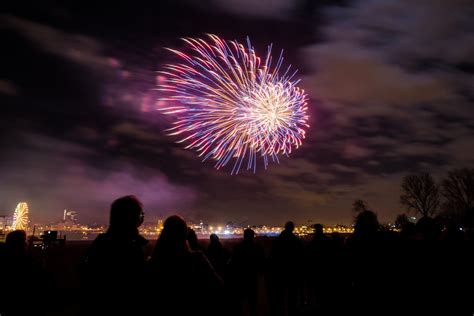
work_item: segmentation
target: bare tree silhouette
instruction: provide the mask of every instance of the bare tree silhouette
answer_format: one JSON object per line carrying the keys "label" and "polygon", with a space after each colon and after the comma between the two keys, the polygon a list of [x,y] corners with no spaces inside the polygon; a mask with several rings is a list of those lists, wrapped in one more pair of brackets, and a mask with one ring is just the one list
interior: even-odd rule
{"label": "bare tree silhouette", "polygon": [[418,174],[411,174],[404,177],[401,185],[403,193],[400,197],[400,203],[405,206],[408,211],[413,211],[420,214],[425,217],[431,217],[437,212],[440,201],[440,195],[439,188],[430,174],[426,173],[420,173]]}
{"label": "bare tree silhouette", "polygon": [[442,193],[445,199],[444,208],[451,216],[459,217],[463,218],[466,224],[470,223],[472,225],[472,219],[474,211],[474,169],[464,168],[462,169],[456,169],[449,172],[447,178],[444,179],[442,183],[443,189]]}
{"label": "bare tree silhouette", "polygon": [[352,209],[353,213],[357,216],[359,213],[370,210],[367,202],[361,199],[358,199],[354,201],[352,205]]}
{"label": "bare tree silhouette", "polygon": [[453,210],[457,210],[462,211],[474,208],[474,169],[462,168],[464,169],[456,169],[448,173],[448,177],[442,181],[443,189],[443,195],[447,201],[445,203],[448,209]]}

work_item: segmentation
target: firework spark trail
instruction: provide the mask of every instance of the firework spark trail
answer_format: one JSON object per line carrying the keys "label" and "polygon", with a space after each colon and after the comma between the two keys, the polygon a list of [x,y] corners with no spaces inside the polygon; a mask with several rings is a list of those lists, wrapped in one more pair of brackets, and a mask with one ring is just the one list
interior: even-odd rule
{"label": "firework spark trail", "polygon": [[257,56],[251,43],[247,39],[247,47],[235,41],[225,41],[214,35],[209,35],[209,40],[188,38],[183,39],[192,53],[187,54],[177,50],[169,49],[183,61],[178,64],[166,65],[161,73],[166,77],[165,83],[157,88],[166,95],[160,99],[172,104],[159,110],[176,118],[168,135],[178,135],[183,137],[177,142],[186,144],[185,149],[195,149],[204,161],[210,158],[216,160],[215,167],[218,169],[225,166],[235,157],[235,161],[231,174],[238,173],[245,159],[247,159],[246,169],[256,172],[257,156],[262,157],[265,169],[270,161],[278,162],[278,155],[289,155],[293,148],[298,148],[305,137],[305,127],[309,127],[307,111],[307,94],[297,87],[299,80],[292,81],[297,71],[290,72],[291,65],[281,76],[279,73],[283,62],[282,51],[276,63],[272,65],[271,44],[264,60]]}

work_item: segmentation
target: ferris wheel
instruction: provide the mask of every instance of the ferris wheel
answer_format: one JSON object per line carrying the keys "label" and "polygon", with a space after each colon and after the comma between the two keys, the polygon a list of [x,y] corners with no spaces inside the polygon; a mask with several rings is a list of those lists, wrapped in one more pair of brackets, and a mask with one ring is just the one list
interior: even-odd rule
{"label": "ferris wheel", "polygon": [[23,202],[19,202],[17,206],[14,213],[13,218],[12,229],[15,230],[26,230],[28,225],[28,207],[27,203]]}

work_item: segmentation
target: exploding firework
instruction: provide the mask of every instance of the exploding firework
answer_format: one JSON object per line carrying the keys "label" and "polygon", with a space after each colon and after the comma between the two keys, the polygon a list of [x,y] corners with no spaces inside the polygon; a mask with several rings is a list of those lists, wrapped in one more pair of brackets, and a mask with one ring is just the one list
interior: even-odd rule
{"label": "exploding firework", "polygon": [[157,89],[165,93],[162,100],[170,105],[160,109],[174,118],[173,127],[168,130],[170,135],[178,135],[182,138],[178,142],[186,144],[185,148],[196,150],[203,161],[211,158],[216,161],[215,166],[218,170],[234,160],[231,174],[238,173],[243,164],[255,173],[258,157],[262,159],[265,169],[270,161],[278,162],[278,155],[288,156],[294,148],[298,148],[305,137],[305,127],[309,127],[307,111],[307,94],[296,86],[300,80],[293,80],[297,71],[290,71],[291,66],[280,74],[283,62],[283,58],[281,53],[276,63],[272,63],[271,44],[268,48],[265,59],[259,58],[249,40],[246,47],[236,41],[225,41],[214,35],[209,35],[209,40],[187,38],[183,40],[190,52],[186,53],[172,49],[168,49],[181,59],[181,63],[167,65],[162,72],[166,79]]}

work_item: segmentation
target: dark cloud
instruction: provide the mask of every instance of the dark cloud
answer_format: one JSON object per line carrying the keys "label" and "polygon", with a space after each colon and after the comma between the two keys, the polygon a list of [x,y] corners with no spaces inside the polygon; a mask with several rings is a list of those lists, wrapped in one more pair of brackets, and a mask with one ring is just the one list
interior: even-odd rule
{"label": "dark cloud", "polygon": [[289,0],[262,0],[258,1],[246,0],[214,0],[213,2],[219,8],[234,14],[239,14],[253,16],[266,17],[270,17],[284,19],[288,19],[288,11],[294,10],[298,2]]}
{"label": "dark cloud", "polygon": [[2,201],[1,207],[3,212],[11,209],[19,201],[29,201],[32,212],[32,217],[37,220],[57,220],[64,208],[78,210],[82,221],[89,222],[95,221],[106,222],[110,203],[119,196],[130,194],[134,194],[142,200],[146,206],[147,214],[149,219],[156,219],[176,208],[185,208],[193,203],[198,194],[192,187],[174,183],[165,175],[156,169],[134,165],[119,159],[108,159],[106,168],[101,168],[87,162],[93,159],[100,159],[96,152],[74,143],[69,143],[37,135],[24,134],[8,152],[4,158],[6,162],[0,166]]}
{"label": "dark cloud", "polygon": [[0,21],[2,28],[16,32],[33,43],[39,48],[48,53],[53,54],[59,57],[73,61],[89,67],[99,68],[103,67],[107,68],[115,65],[113,60],[102,55],[103,51],[102,45],[96,40],[90,37],[79,34],[73,34],[56,29],[43,24],[37,23],[13,16],[5,15],[0,15]]}

